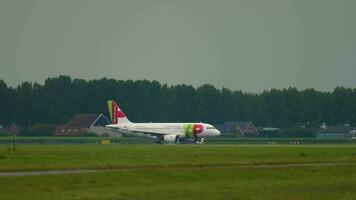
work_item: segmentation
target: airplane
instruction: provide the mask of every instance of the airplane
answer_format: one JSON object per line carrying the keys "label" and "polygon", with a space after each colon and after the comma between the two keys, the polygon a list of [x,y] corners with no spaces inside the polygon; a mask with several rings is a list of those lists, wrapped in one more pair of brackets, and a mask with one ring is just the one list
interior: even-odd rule
{"label": "airplane", "polygon": [[179,141],[193,139],[196,144],[203,143],[205,137],[215,137],[221,135],[220,131],[213,126],[209,124],[205,123],[133,123],[127,118],[125,114],[114,100],[109,100],[107,103],[109,109],[110,117],[112,124],[104,126],[106,129],[126,135],[152,138],[157,140],[157,143],[173,143],[177,144]]}

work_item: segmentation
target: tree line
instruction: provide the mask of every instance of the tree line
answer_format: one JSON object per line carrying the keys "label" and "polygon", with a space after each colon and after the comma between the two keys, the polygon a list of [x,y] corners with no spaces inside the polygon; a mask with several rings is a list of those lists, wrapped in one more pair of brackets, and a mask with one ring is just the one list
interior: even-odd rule
{"label": "tree line", "polygon": [[314,89],[299,90],[292,87],[285,89],[276,89],[266,90],[260,93],[250,93],[239,90],[233,91],[227,88],[218,89],[212,85],[206,84],[196,88],[192,86],[183,84],[170,86],[156,81],[140,80],[135,81],[129,80],[118,80],[105,78],[98,80],[73,79],[67,75],[46,79],[43,84],[24,82],[14,88],[8,86],[4,81],[0,80],[0,124],[5,125],[15,123],[24,126],[31,126],[36,123],[55,124],[64,124],[76,113],[101,113],[108,114],[106,101],[110,99],[116,100],[131,121],[138,122],[170,122],[179,121],[183,122],[200,121],[217,124],[227,121],[253,121],[255,125],[267,127],[294,127],[303,125],[317,126],[324,122],[329,125],[346,124],[356,124],[356,89],[338,87],[330,92],[318,91]]}

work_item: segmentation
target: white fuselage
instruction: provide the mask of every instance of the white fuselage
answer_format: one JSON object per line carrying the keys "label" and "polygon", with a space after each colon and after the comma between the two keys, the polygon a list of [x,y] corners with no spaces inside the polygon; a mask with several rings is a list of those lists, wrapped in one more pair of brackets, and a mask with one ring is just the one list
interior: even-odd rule
{"label": "white fuselage", "polygon": [[130,135],[139,136],[146,136],[154,138],[158,135],[175,135],[181,138],[187,138],[200,137],[198,138],[219,136],[220,132],[213,126],[209,124],[203,123],[133,123],[129,122],[129,123],[114,124],[108,125],[105,127],[111,130]]}

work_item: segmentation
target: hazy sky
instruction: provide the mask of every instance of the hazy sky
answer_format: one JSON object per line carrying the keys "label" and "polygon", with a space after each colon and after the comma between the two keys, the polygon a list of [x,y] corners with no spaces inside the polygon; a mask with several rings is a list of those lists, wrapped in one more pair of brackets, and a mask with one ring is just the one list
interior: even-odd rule
{"label": "hazy sky", "polygon": [[29,0],[0,0],[0,78],[6,81],[9,85],[14,86],[25,80],[41,82],[47,77],[65,74],[78,78],[91,79],[105,77],[120,79],[148,79],[170,84],[184,83],[198,86],[204,83],[211,83],[219,88],[223,86],[233,89],[256,92],[275,87],[280,88],[292,86],[299,88],[313,87],[323,90],[331,90],[337,86],[356,87],[356,0],[178,0]]}

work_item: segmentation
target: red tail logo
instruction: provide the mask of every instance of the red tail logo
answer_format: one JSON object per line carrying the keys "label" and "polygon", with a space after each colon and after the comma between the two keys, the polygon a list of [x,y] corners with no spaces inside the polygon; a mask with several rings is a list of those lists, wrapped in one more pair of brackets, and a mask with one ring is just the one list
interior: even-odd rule
{"label": "red tail logo", "polygon": [[120,108],[115,101],[108,101],[108,106],[111,120],[113,124],[118,124],[120,122],[129,122],[126,117],[124,113]]}

